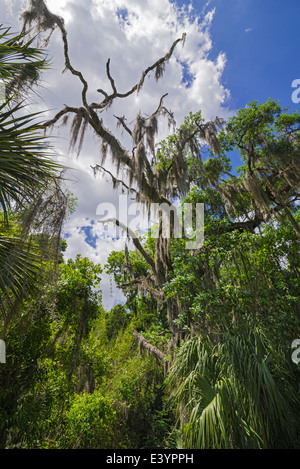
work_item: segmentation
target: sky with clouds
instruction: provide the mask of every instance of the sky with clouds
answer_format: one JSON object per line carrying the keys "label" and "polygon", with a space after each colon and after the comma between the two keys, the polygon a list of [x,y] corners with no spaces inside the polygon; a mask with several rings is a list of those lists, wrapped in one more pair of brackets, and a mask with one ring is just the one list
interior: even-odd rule
{"label": "sky with clouds", "polygon": [[[299,0],[196,0],[192,1],[150,0],[45,0],[49,10],[64,17],[68,36],[71,62],[74,67],[81,70],[89,84],[88,98],[90,102],[99,100],[98,88],[111,90],[106,74],[106,62],[110,57],[111,73],[120,92],[125,92],[138,82],[142,71],[167,52],[174,40],[186,33],[185,44],[177,46],[162,78],[157,83],[152,73],[147,78],[141,91],[128,99],[115,102],[112,107],[103,117],[104,124],[115,133],[121,132],[116,127],[116,120],[112,115],[126,116],[128,123],[133,122],[137,113],[151,114],[157,107],[161,96],[168,93],[164,101],[165,106],[173,111],[178,126],[190,111],[195,112],[201,109],[204,119],[213,119],[217,116],[225,119],[254,99],[264,102],[270,97],[279,101],[282,106],[299,110],[300,104],[292,102],[292,82],[300,76],[298,56],[300,4]],[[72,168],[68,188],[78,200],[77,210],[65,223],[64,231],[68,246],[65,258],[73,258],[79,253],[103,265],[112,249],[122,249],[125,239],[114,239],[105,232],[96,215],[98,205],[104,202],[111,202],[117,207],[119,194],[113,191],[108,177],[94,176],[91,166],[100,162],[100,141],[91,133],[87,134],[80,156],[68,151],[68,134],[66,130],[58,130],[53,138],[56,147],[59,161]],[[41,108],[49,117],[66,105],[80,106],[81,87],[78,80],[66,73],[62,74],[64,67],[62,43],[58,30],[52,35],[48,50],[52,68],[45,73],[39,95],[31,106]],[[18,16],[27,1],[21,0],[0,0],[1,22],[15,30],[19,28]],[[108,309],[122,298],[121,293],[114,288],[112,293],[109,279],[104,274],[102,283],[104,306]],[[164,138],[167,128],[162,126],[159,138]],[[127,144],[125,136],[120,133],[120,138]]]}

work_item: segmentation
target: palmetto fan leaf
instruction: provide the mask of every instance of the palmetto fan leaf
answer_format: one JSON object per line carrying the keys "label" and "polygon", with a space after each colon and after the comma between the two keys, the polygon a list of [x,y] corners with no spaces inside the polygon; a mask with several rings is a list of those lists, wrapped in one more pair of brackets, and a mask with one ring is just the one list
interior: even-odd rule
{"label": "palmetto fan leaf", "polygon": [[23,239],[16,237],[12,237],[0,235],[0,263],[1,267],[0,272],[0,291],[2,294],[0,297],[0,310],[5,316],[5,305],[9,304],[11,299],[21,299],[25,291],[26,293],[30,292],[33,288],[38,270],[38,257],[33,251],[29,243],[25,243]]}
{"label": "palmetto fan leaf", "polygon": [[19,95],[27,84],[31,85],[33,83],[37,81],[40,71],[48,67],[48,62],[43,51],[33,46],[34,38],[27,40],[25,32],[22,32],[18,34],[11,33],[9,28],[0,25],[0,79],[6,84],[6,97],[12,96],[15,93]]}
{"label": "palmetto fan leaf", "polygon": [[214,346],[202,337],[192,337],[181,346],[167,379],[167,385],[172,391],[177,402],[180,416],[181,437],[185,448],[209,449],[214,448],[241,448],[248,449],[277,447],[279,441],[283,447],[288,447],[300,430],[299,423],[292,418],[294,406],[299,405],[299,398],[293,389],[291,376],[284,352],[275,349],[270,340],[266,339],[263,332],[250,322],[241,328],[227,331],[218,345]]}
{"label": "palmetto fan leaf", "polygon": [[11,109],[6,109],[5,103],[0,108],[0,204],[5,216],[7,216],[7,211],[10,207],[12,201],[20,203],[26,198],[33,197],[39,185],[45,183],[51,175],[53,176],[60,166],[51,160],[43,142],[41,138],[39,126],[35,123],[35,119],[39,114],[37,113],[29,115],[17,115],[23,108],[22,104],[17,104]]}

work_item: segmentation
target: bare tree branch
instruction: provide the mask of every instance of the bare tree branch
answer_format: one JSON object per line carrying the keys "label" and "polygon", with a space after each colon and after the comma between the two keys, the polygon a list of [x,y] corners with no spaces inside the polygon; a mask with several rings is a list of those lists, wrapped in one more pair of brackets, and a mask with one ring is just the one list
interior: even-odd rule
{"label": "bare tree branch", "polygon": [[69,113],[76,113],[78,112],[78,108],[76,107],[72,107],[65,105],[65,107],[60,111],[51,119],[45,122],[42,126],[44,128],[50,127],[54,125],[65,115]]}
{"label": "bare tree branch", "polygon": [[130,187],[122,180],[118,179],[108,170],[103,166],[98,164],[94,166],[89,166],[93,169],[94,173],[99,170],[103,170],[105,173],[109,174],[112,180],[114,185],[119,184],[126,188],[129,191],[137,193],[137,192],[134,188]]}
{"label": "bare tree branch", "polygon": [[114,116],[118,121],[121,126],[122,124],[122,126],[127,132],[131,136],[132,136],[132,132],[126,124],[125,121],[125,116],[119,117],[115,115]]}
{"label": "bare tree branch", "polygon": [[110,60],[108,60],[106,67],[106,71],[110,82],[113,89],[113,93],[109,95],[103,89],[98,89],[97,91],[105,96],[104,100],[100,103],[93,103],[89,106],[94,109],[102,109],[107,106],[108,103],[116,98],[125,98],[137,91],[139,92],[144,83],[146,76],[152,71],[160,67],[171,58],[172,55],[176,46],[180,41],[184,42],[186,34],[184,33],[181,38],[174,41],[169,51],[162,57],[144,71],[142,73],[139,82],[134,85],[131,89],[124,93],[119,93],[116,88],[115,83],[110,74]]}
{"label": "bare tree branch", "polygon": [[107,75],[111,84],[113,90],[113,94],[117,95],[117,91],[114,80],[113,79],[111,76],[110,71],[110,60],[109,58],[106,65],[106,69]]}
{"label": "bare tree branch", "polygon": [[30,0],[28,9],[23,12],[21,16],[23,20],[23,30],[26,31],[28,25],[30,30],[32,23],[36,23],[36,28],[39,33],[48,29],[51,31],[49,36],[45,41],[47,44],[55,28],[58,27],[61,33],[63,43],[64,47],[65,69],[68,69],[73,75],[78,77],[83,85],[82,94],[82,100],[83,104],[87,109],[88,105],[86,96],[88,88],[88,83],[84,78],[82,73],[74,68],[71,63],[69,55],[69,48],[66,31],[63,18],[50,12],[45,4],[44,0]]}

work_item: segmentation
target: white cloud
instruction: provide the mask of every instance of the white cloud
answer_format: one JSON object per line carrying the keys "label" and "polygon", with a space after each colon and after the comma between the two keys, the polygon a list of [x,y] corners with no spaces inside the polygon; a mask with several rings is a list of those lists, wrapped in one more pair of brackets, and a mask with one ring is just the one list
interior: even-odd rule
{"label": "white cloud", "polygon": [[[128,100],[119,100],[103,117],[104,122],[115,133],[116,124],[113,114],[126,115],[130,123],[139,111],[149,113],[156,109],[162,95],[168,93],[165,102],[166,107],[172,110],[179,125],[190,111],[202,110],[203,118],[227,117],[230,113],[226,106],[229,91],[222,85],[222,76],[226,63],[226,55],[214,52],[215,60],[211,60],[212,42],[210,35],[210,27],[214,14],[214,10],[201,12],[202,16],[198,18],[191,4],[181,9],[168,0],[49,0],[45,2],[51,11],[64,17],[68,33],[70,58],[74,67],[81,70],[89,83],[88,99],[93,102],[102,98],[96,90],[100,88],[110,91],[110,84],[106,75],[106,61],[110,57],[111,71],[118,89],[123,92],[129,89],[138,81],[143,70],[167,52],[175,39],[182,36],[183,31],[187,34],[184,47],[179,44],[168,64],[164,76],[157,84],[152,73],[147,79],[139,95],[133,96]],[[68,133],[64,130],[57,141],[61,161],[75,168],[69,188],[78,199],[78,207],[76,213],[66,222],[65,231],[69,233],[67,256],[72,257],[79,253],[103,264],[112,248],[122,247],[122,239],[113,244],[98,237],[95,248],[85,243],[85,234],[79,228],[89,220],[95,220],[96,206],[101,202],[116,201],[117,195],[112,189],[109,183],[100,178],[94,178],[90,166],[100,162],[100,143],[92,134],[88,133],[81,156],[77,159],[68,154]],[[60,74],[64,67],[62,42],[58,30],[53,34],[49,47],[53,70],[49,70],[44,77],[45,90],[41,90],[43,101],[41,108],[50,108],[49,115],[62,108],[64,104],[80,106],[81,83],[68,73]],[[106,291],[103,291],[104,302],[110,305],[112,300]],[[14,17],[22,2],[15,0],[13,7]],[[183,76],[188,77],[189,87],[182,81]],[[9,16],[6,21],[12,24],[13,18]]]}

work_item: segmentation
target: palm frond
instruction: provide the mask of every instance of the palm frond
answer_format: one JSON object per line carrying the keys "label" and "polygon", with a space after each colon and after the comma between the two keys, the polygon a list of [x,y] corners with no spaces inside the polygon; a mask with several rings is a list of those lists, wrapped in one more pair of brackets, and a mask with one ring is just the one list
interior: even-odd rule
{"label": "palm frond", "polygon": [[25,291],[29,292],[33,291],[36,280],[39,267],[38,256],[32,248],[30,242],[24,242],[23,238],[0,235],[0,309],[3,314],[5,314],[6,305],[10,304],[12,299],[21,299],[23,296]]}
{"label": "palm frond", "polygon": [[180,416],[180,426],[184,447],[204,449],[217,448],[272,448],[279,441],[288,447],[299,431],[299,422],[291,418],[294,405],[299,405],[299,399],[292,384],[292,379],[284,352],[276,350],[264,333],[257,325],[250,322],[241,327],[226,331],[220,343],[215,346],[202,337],[193,337],[182,344],[176,356],[166,381],[166,386],[170,389],[177,403]]}
{"label": "palm frond", "polygon": [[48,61],[43,50],[33,46],[35,38],[28,40],[24,30],[16,34],[11,32],[11,28],[0,25],[0,77],[6,86],[6,97],[8,98],[21,93],[26,90],[27,85],[31,86],[33,83],[37,82],[40,71],[45,69],[49,66]]}
{"label": "palm frond", "polygon": [[12,201],[19,203],[26,197],[33,197],[36,190],[40,185],[45,183],[50,176],[54,176],[62,167],[50,158],[51,154],[50,149],[45,146],[45,138],[42,138],[39,124],[35,122],[36,117],[41,113],[35,113],[28,115],[18,115],[23,108],[22,104],[17,104],[11,109],[6,109],[5,103],[0,106],[0,204],[6,218],[7,216],[7,211],[10,207]]}

